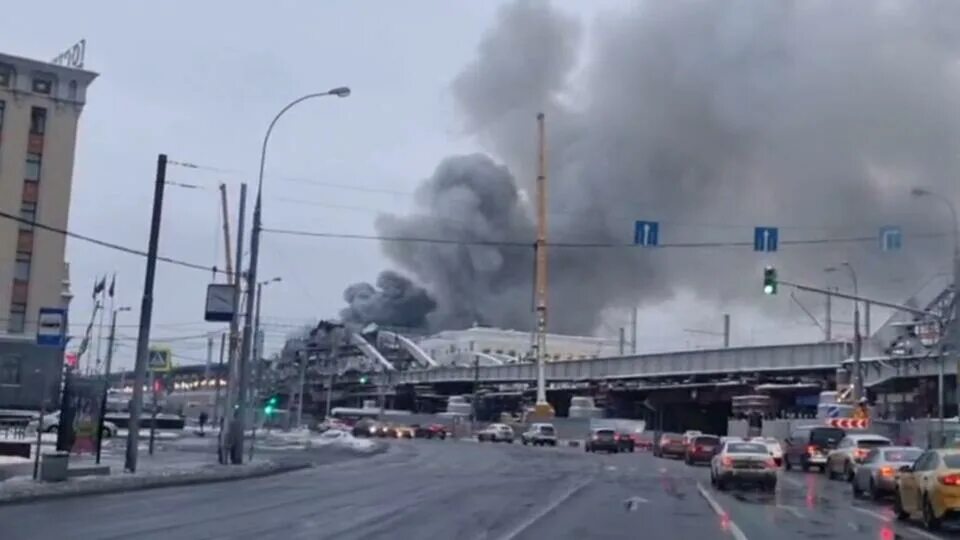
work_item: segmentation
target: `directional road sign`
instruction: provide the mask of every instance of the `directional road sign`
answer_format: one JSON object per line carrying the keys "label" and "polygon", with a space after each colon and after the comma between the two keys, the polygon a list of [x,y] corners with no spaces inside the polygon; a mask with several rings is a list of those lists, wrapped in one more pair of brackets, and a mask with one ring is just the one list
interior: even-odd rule
{"label": "directional road sign", "polygon": [[37,335],[37,345],[55,347],[64,347],[66,343],[67,313],[65,309],[59,308],[40,308],[38,316]]}
{"label": "directional road sign", "polygon": [[771,252],[778,251],[778,228],[772,227],[756,227],[754,237],[754,251]]}
{"label": "directional road sign", "polygon": [[901,250],[902,244],[902,229],[898,226],[885,226],[880,228],[879,233],[879,237],[880,249],[885,252]]}
{"label": "directional road sign", "polygon": [[658,237],[659,233],[659,223],[651,221],[635,221],[635,235],[634,244],[641,246],[657,246],[659,241]]}

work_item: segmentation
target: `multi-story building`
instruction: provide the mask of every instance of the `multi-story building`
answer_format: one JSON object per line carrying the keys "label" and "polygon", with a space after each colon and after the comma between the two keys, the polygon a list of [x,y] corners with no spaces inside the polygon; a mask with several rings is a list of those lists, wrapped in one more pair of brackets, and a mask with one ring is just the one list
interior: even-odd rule
{"label": "multi-story building", "polygon": [[[87,89],[96,76],[93,72],[0,53],[0,211],[61,230],[67,229],[75,146],[79,119],[86,100]],[[0,407],[28,407],[37,404],[44,382],[51,388],[59,384],[63,351],[35,346],[37,317],[40,307],[67,308],[71,297],[64,235],[0,216]]]}

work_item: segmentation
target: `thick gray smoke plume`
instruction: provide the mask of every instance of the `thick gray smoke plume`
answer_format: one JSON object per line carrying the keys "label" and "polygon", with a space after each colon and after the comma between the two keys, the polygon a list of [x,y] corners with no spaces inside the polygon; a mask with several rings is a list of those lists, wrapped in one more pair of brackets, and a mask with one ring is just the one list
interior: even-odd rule
{"label": "thick gray smoke plume", "polygon": [[[861,291],[886,297],[949,267],[949,214],[936,198],[911,198],[911,187],[921,185],[954,199],[960,162],[960,2],[910,0],[873,2],[735,0],[639,1],[631,9],[601,18],[588,30],[544,1],[520,1],[505,7],[480,44],[477,54],[451,86],[467,128],[494,158],[476,155],[446,159],[421,189],[414,215],[380,217],[377,230],[389,235],[533,243],[532,209],[521,192],[532,195],[536,160],[535,115],[542,110],[547,114],[551,242],[630,244],[635,219],[660,221],[662,248],[554,246],[550,252],[550,331],[583,333],[594,330],[604,309],[661,301],[687,289],[707,305],[759,302],[761,266],[775,263],[785,278],[822,284],[824,267],[848,260],[859,270]],[[532,249],[513,247],[384,243],[389,257],[431,291],[438,307],[428,318],[433,328],[463,327],[475,322],[506,327],[530,328]],[[750,243],[757,224],[781,227],[781,251],[771,256],[752,252],[752,246],[669,247],[686,243]],[[835,241],[859,237],[874,238],[885,224],[900,224],[906,235],[902,252],[882,254],[875,241]],[[824,243],[790,244],[796,240],[833,239]]]}
{"label": "thick gray smoke plume", "polygon": [[349,286],[344,293],[344,299],[349,306],[340,312],[341,319],[345,322],[363,325],[371,322],[386,326],[412,328],[421,328],[426,326],[426,315],[435,309],[436,303],[424,289],[414,284],[407,278],[393,271],[383,271],[378,277],[375,287],[367,283],[360,283]]}

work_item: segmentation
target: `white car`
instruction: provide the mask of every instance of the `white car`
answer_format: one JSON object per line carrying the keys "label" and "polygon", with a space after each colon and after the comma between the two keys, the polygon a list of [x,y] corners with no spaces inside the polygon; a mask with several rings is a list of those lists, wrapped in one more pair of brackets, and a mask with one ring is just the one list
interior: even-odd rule
{"label": "white car", "polygon": [[776,438],[770,437],[755,437],[749,440],[752,442],[756,442],[765,445],[774,461],[779,468],[783,463],[783,448],[780,442]]}
{"label": "white car", "polygon": [[[60,422],[60,411],[56,411],[43,416],[43,421],[42,430],[46,433],[54,433],[58,431]],[[118,429],[116,425],[108,421],[103,421],[103,437],[106,438],[112,437],[118,433]],[[27,423],[27,431],[36,432],[39,426],[39,422],[35,419]]]}
{"label": "white car", "polygon": [[840,440],[837,447],[828,454],[825,467],[825,471],[829,479],[842,479],[848,481],[852,481],[859,466],[872,448],[892,445],[892,441],[885,437],[873,434],[859,433],[857,434],[848,434]]}
{"label": "white car", "polygon": [[774,492],[777,484],[777,474],[778,468],[764,443],[729,441],[723,444],[721,451],[711,459],[711,483],[719,490],[724,491],[732,484],[754,484],[769,492]]}
{"label": "white car", "polygon": [[534,423],[530,425],[529,429],[521,434],[521,441],[523,445],[539,445],[556,446],[557,442],[556,431],[552,423]]}
{"label": "white car", "polygon": [[514,437],[514,431],[510,426],[500,423],[493,423],[477,433],[478,442],[482,442],[486,441],[493,442],[502,442],[513,443]]}

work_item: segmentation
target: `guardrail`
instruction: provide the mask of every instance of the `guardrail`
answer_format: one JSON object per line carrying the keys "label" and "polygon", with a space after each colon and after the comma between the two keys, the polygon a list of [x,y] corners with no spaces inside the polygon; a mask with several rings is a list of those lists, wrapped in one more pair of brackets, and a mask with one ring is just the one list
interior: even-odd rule
{"label": "guardrail", "polygon": [[[607,358],[549,362],[545,368],[547,379],[551,381],[571,381],[617,379],[628,379],[751,372],[815,371],[837,369],[849,354],[849,345],[843,342],[803,344],[697,350]],[[412,370],[391,374],[391,382],[405,384],[472,381],[478,375],[480,381],[505,383],[536,380],[535,364],[517,364],[513,365],[469,367],[446,367]]]}

